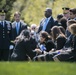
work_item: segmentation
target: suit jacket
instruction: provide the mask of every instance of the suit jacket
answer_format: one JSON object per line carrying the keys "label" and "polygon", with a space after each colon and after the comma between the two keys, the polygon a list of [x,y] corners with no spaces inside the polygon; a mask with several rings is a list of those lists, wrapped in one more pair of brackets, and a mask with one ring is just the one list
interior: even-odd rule
{"label": "suit jacket", "polygon": [[10,41],[12,36],[11,35],[11,29],[12,31],[11,23],[5,20],[4,23],[4,28],[3,26],[0,22],[0,49],[9,49]]}
{"label": "suit jacket", "polygon": [[[54,26],[54,20],[52,16],[47,24],[45,31],[49,33],[50,33],[51,28]],[[44,19],[40,22],[40,26],[38,30],[38,34],[42,29],[43,27],[43,23],[45,19]]]}
{"label": "suit jacket", "polygon": [[[76,53],[76,35],[74,35],[72,39],[72,43],[73,41],[72,46],[72,52]],[[76,55],[76,54],[75,53],[75,55]]]}
{"label": "suit jacket", "polygon": [[63,49],[71,47],[73,43],[72,44],[72,39],[74,35],[72,33],[67,39],[65,44],[63,48]]}
{"label": "suit jacket", "polygon": [[27,29],[27,25],[25,23],[21,22],[20,23],[19,34],[17,34],[16,25],[16,21],[12,23],[12,40],[16,40],[14,39],[20,34],[22,30]]}

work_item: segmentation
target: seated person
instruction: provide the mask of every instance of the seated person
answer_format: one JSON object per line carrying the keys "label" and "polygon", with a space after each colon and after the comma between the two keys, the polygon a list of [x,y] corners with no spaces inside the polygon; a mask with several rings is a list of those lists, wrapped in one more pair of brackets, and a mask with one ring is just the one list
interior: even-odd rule
{"label": "seated person", "polygon": [[[27,30],[23,30],[20,35],[16,38],[14,42],[15,46],[13,52],[11,56],[11,59],[9,60],[14,61],[24,61],[29,60],[30,57],[32,59],[35,55],[36,53],[31,50],[35,49],[36,46],[37,45],[32,42],[34,41],[31,41],[30,34],[31,33]],[[33,45],[34,45],[34,46],[33,47]]]}
{"label": "seated person", "polygon": [[[44,55],[38,56],[35,58],[35,60],[42,60],[42,61],[54,61],[53,57],[56,55],[58,55],[65,52],[65,53],[68,53],[71,52],[71,48],[74,48],[75,49],[75,48],[74,48],[75,46],[73,47],[73,44],[74,43],[72,39],[73,39],[74,36],[74,34],[70,35],[69,38],[66,40],[66,42],[63,48],[59,50],[57,50],[55,51],[54,49],[53,52],[50,51],[50,52],[48,52],[47,54]],[[75,51],[75,50],[72,50],[72,51]],[[70,31],[70,30],[69,30]],[[75,45],[75,44],[74,44]]]}
{"label": "seated person", "polygon": [[66,49],[65,51],[58,54],[53,57],[54,60],[57,61],[72,61],[70,62],[76,61],[76,24],[73,24],[69,26],[69,27],[71,34],[73,34],[74,35],[72,39],[72,43],[73,41],[72,46],[69,50],[69,47],[67,51]]}
{"label": "seated person", "polygon": [[[38,44],[38,49],[37,47],[34,51],[38,54],[37,55],[45,54],[51,50],[52,48],[56,48],[55,44],[54,43],[51,39],[49,34],[45,31],[41,31],[40,36],[40,44]],[[35,56],[34,60],[36,58]]]}

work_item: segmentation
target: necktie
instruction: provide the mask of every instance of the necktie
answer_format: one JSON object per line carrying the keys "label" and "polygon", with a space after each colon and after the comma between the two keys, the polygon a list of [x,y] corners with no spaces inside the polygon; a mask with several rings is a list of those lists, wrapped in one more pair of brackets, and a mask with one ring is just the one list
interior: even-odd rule
{"label": "necktie", "polygon": [[2,20],[1,25],[4,27],[3,21]]}
{"label": "necktie", "polygon": [[16,26],[17,34],[19,34],[19,26],[18,22]]}
{"label": "necktie", "polygon": [[49,18],[46,18],[43,24],[43,29],[41,30],[45,31],[47,25],[48,19]]}

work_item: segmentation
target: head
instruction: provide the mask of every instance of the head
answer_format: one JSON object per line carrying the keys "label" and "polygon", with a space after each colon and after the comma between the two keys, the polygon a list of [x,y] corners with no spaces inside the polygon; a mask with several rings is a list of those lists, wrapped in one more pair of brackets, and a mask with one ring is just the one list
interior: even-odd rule
{"label": "head", "polygon": [[0,19],[1,21],[5,20],[5,16],[7,11],[3,9],[1,9],[0,12]]}
{"label": "head", "polygon": [[23,41],[21,40],[26,40],[30,39],[30,32],[28,30],[24,30],[20,33],[19,37],[18,35],[14,41],[14,43],[19,42]]}
{"label": "head", "polygon": [[49,34],[45,31],[41,31],[40,34],[40,41],[41,43],[45,42],[50,38]]}
{"label": "head", "polygon": [[52,9],[50,8],[46,8],[45,13],[44,14],[46,18],[50,17],[52,14]]}
{"label": "head", "polygon": [[69,12],[70,8],[68,7],[64,7],[62,8],[64,17],[66,17],[68,19],[70,16],[70,10]]}
{"label": "head", "polygon": [[31,30],[30,34],[30,38],[31,36],[34,40],[36,35],[35,32],[35,31]]}
{"label": "head", "polygon": [[62,26],[58,26],[62,33],[65,35],[65,30]]}
{"label": "head", "polygon": [[63,16],[63,14],[58,14],[57,17],[58,22],[60,22],[60,20]]}
{"label": "head", "polygon": [[76,23],[76,20],[72,19],[67,21],[67,26],[71,26],[69,25]]}
{"label": "head", "polygon": [[69,31],[69,26],[72,24],[76,23],[76,20],[72,19],[68,21],[67,22],[67,28]]}
{"label": "head", "polygon": [[76,16],[76,8],[72,8],[74,9],[70,9],[70,19],[74,19]]}
{"label": "head", "polygon": [[22,36],[26,37],[24,38],[29,38],[30,36],[30,31],[26,29],[21,32]]}
{"label": "head", "polygon": [[62,27],[66,30],[67,26],[67,20],[64,16],[63,18],[61,18],[60,22]]}
{"label": "head", "polygon": [[14,17],[15,21],[19,22],[20,20],[21,14],[19,12],[15,12],[14,15]]}
{"label": "head", "polygon": [[76,23],[73,23],[75,24],[71,24],[69,27],[69,30],[72,34],[76,35]]}
{"label": "head", "polygon": [[59,35],[60,33],[61,35],[61,31],[58,26],[53,26],[51,30],[52,38],[54,42]]}
{"label": "head", "polygon": [[32,24],[31,26],[31,30],[36,31],[37,24],[36,26],[36,24]]}

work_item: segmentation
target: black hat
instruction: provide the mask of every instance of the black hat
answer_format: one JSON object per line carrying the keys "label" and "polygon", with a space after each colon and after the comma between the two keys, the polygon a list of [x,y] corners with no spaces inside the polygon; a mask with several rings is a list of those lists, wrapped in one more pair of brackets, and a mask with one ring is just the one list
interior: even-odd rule
{"label": "black hat", "polygon": [[70,10],[70,8],[68,7],[64,7],[61,9],[66,10]]}
{"label": "black hat", "polygon": [[5,9],[0,9],[0,14],[3,14],[7,12]]}

